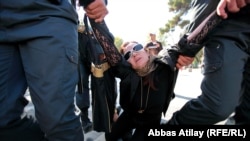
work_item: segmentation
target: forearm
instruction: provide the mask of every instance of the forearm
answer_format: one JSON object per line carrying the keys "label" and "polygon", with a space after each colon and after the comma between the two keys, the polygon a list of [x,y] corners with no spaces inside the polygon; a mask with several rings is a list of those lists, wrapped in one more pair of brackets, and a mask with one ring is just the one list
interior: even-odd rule
{"label": "forearm", "polygon": [[114,38],[112,34],[110,32],[105,22],[105,21],[98,23],[94,22],[94,20],[90,19],[90,23],[92,27],[94,34],[98,41],[101,45],[103,49],[107,60],[111,66],[113,66],[117,65],[117,63],[121,61],[122,57],[120,53],[116,47],[114,43]]}
{"label": "forearm", "polygon": [[206,18],[214,11],[215,11],[218,4],[220,0],[193,0],[191,4],[191,7],[193,11],[193,14],[190,19],[190,23],[186,29],[185,33],[190,33],[194,31],[202,22]]}
{"label": "forearm", "polygon": [[177,51],[182,55],[186,56],[193,57],[198,53],[203,46],[203,43],[206,36],[220,21],[221,20],[215,13],[219,0],[194,0],[192,3],[192,7],[191,7],[194,13],[193,17],[191,17],[191,19],[190,23],[187,27],[185,33],[185,35],[181,38],[176,46],[175,46]]}

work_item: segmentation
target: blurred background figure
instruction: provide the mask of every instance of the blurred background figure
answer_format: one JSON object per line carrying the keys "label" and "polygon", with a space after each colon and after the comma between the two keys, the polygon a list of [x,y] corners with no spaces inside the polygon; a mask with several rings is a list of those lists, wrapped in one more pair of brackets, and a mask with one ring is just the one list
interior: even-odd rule
{"label": "blurred background figure", "polygon": [[156,33],[151,32],[149,35],[150,37],[150,42],[147,43],[145,47],[146,47],[147,51],[152,55],[158,55],[159,52],[163,49],[162,44],[161,42],[156,39]]}

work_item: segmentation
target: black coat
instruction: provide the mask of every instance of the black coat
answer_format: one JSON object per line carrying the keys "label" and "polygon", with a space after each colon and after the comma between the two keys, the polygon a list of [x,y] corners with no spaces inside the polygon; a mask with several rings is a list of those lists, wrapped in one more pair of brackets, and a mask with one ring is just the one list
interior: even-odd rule
{"label": "black coat", "polygon": [[[164,57],[159,57],[154,60],[154,62],[158,64],[158,68],[156,70],[151,73],[153,73],[157,74],[153,77],[155,77],[154,82],[156,86],[157,90],[150,89],[149,104],[161,104],[161,105],[156,106],[150,105],[154,108],[158,108],[160,109],[149,109],[151,108],[147,106],[149,114],[155,114],[156,111],[158,111],[158,114],[164,112],[162,113],[166,113],[167,110],[170,102],[173,97],[173,90],[175,82],[175,72],[170,66],[167,61]],[[115,76],[121,79],[120,84],[120,104],[122,108],[126,111],[132,112],[136,112],[138,107],[139,106],[135,104],[136,100],[136,96],[138,99],[138,95],[140,95],[140,88],[141,88],[140,84],[141,78],[131,67],[125,60],[122,60],[121,62],[117,64],[117,66],[111,68]],[[154,102],[150,102],[150,100],[155,99],[151,97],[155,95],[161,95],[159,99]],[[160,85],[162,84],[160,83],[166,83],[164,84]],[[160,71],[164,70],[164,72]],[[139,102],[136,103],[140,104]]]}

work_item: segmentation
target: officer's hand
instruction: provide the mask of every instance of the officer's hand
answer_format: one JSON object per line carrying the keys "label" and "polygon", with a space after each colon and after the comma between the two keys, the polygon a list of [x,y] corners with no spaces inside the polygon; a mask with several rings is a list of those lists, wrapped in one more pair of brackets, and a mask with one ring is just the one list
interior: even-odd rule
{"label": "officer's hand", "polygon": [[188,66],[189,65],[193,62],[194,58],[195,57],[191,57],[180,55],[179,56],[177,60],[176,66],[178,69],[182,69],[184,66]]}
{"label": "officer's hand", "polygon": [[225,19],[229,16],[228,15],[226,11],[233,13],[235,13],[241,10],[239,9],[247,5],[247,3],[250,3],[250,0],[220,0],[220,1],[217,7],[217,14],[223,18],[224,19]]}
{"label": "officer's hand", "polygon": [[95,22],[102,22],[104,18],[108,13],[108,10],[105,4],[104,0],[96,0],[94,1],[88,5],[85,9],[87,16],[92,19],[95,19]]}

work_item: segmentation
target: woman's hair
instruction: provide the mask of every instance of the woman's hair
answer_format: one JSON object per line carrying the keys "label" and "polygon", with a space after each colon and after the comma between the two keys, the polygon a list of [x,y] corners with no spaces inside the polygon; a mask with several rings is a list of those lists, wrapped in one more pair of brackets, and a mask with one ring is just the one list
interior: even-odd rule
{"label": "woman's hair", "polygon": [[155,86],[154,79],[158,82],[159,81],[157,75],[155,75],[155,72],[152,72],[144,78],[143,83],[144,85],[148,84],[153,90],[157,90],[159,89]]}

